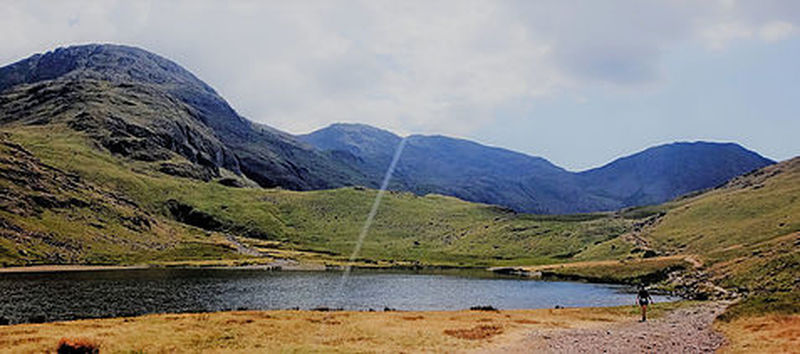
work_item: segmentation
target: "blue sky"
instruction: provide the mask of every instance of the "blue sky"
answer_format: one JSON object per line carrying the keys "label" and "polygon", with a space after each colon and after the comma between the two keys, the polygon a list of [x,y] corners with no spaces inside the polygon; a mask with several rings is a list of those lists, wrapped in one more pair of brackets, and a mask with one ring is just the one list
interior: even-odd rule
{"label": "blue sky", "polygon": [[[775,43],[751,41],[739,43],[722,52],[709,51],[696,47],[687,47],[665,56],[663,61],[664,79],[653,87],[630,91],[593,86],[547,99],[529,101],[524,104],[513,104],[511,110],[496,111],[497,120],[473,133],[469,137],[516,150],[536,152],[567,168],[580,169],[601,165],[614,157],[628,154],[662,142],[703,140],[739,143],[768,157],[780,160],[800,155],[800,67],[800,38]],[[586,158],[575,159],[575,153],[583,153]]]}
{"label": "blue sky", "polygon": [[594,1],[476,1],[224,1],[59,1],[0,2],[0,65],[60,46],[92,42],[111,42],[139,46],[175,60],[217,89],[244,117],[295,133],[303,133],[337,122],[362,122],[404,134],[417,133],[456,136],[540,156],[571,170],[586,169],[663,142],[695,140],[734,141],[779,161],[800,153],[800,2],[771,0],[647,1],[622,0]]}

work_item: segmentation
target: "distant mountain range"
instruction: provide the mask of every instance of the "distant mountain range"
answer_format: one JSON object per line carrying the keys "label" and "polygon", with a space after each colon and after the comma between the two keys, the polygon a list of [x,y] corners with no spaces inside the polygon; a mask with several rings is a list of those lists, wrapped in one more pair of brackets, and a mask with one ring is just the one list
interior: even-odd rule
{"label": "distant mountain range", "polygon": [[[160,162],[162,172],[179,176],[207,180],[225,175],[229,171],[267,188],[276,187],[297,190],[325,189],[356,185],[377,188],[401,138],[393,133],[365,125],[337,124],[306,135],[296,136],[243,118],[213,89],[175,63],[142,49],[116,45],[80,45],[38,54],[0,69],[0,125],[60,125],[86,134],[108,151],[137,160]],[[539,213],[565,213],[609,210],[638,205],[659,203],[686,193],[716,186],[734,177],[774,162],[738,145],[701,142],[663,145],[620,159],[602,167],[578,173],[569,172],[541,158],[463,140],[439,136],[411,135],[408,139],[390,188],[422,194],[436,193],[454,196],[470,201],[500,205],[520,211]],[[189,160],[188,164],[175,162],[171,157],[174,152]]]}
{"label": "distant mountain range", "polygon": [[[541,158],[463,140],[439,136],[410,135],[399,161],[392,187],[421,194],[436,193],[452,195],[466,200],[507,206],[517,210],[539,213],[568,213],[618,209],[631,206],[661,203],[686,193],[716,186],[733,177],[773,163],[774,162],[736,144],[700,142],[660,145],[614,161],[604,166],[579,173],[569,172]],[[324,151],[347,153],[357,156],[356,165],[374,184],[382,178],[396,148],[402,138],[387,131],[360,124],[335,124],[298,138]]]}

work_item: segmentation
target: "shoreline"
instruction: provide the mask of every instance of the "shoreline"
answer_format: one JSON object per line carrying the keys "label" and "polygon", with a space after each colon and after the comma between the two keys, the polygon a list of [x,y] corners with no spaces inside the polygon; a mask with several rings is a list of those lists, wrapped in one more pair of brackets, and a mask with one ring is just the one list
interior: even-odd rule
{"label": "shoreline", "polygon": [[[345,267],[314,263],[290,263],[276,262],[264,264],[250,264],[236,265],[216,264],[168,263],[125,265],[64,264],[19,266],[0,267],[0,274],[9,273],[36,273],[92,271],[119,270],[168,269],[203,269],[286,271],[317,271],[321,272],[334,271],[345,271]],[[414,265],[404,266],[400,265],[384,266],[371,266],[355,265],[350,268],[354,271],[398,271],[402,272],[427,271],[435,272],[440,271],[467,271],[484,272],[488,274],[503,275],[489,267],[438,265]]]}
{"label": "shoreline", "polygon": [[[333,266],[327,266],[323,264],[308,263],[285,265],[287,264],[267,264],[233,265],[207,264],[202,265],[192,264],[174,264],[167,263],[161,264],[117,265],[86,265],[82,264],[66,265],[42,265],[20,266],[0,267],[0,273],[32,273],[55,272],[99,271],[108,270],[131,270],[154,269],[219,269],[242,270],[289,271],[344,271],[345,267]],[[433,266],[401,266],[379,267],[352,266],[351,270],[398,271],[484,271],[489,274],[494,273],[487,268],[477,267]]]}
{"label": "shoreline", "polygon": [[0,268],[0,274],[27,273],[42,273],[65,272],[96,271],[119,270],[137,270],[159,268],[151,265],[35,265],[33,266],[20,266],[4,267]]}

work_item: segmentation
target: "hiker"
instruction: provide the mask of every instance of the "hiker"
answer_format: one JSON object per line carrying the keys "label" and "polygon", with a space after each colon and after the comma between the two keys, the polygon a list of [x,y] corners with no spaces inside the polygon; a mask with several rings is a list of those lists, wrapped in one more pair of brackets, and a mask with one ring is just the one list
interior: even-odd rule
{"label": "hiker", "polygon": [[640,285],[638,291],[636,300],[638,304],[641,308],[642,314],[642,318],[640,322],[646,322],[646,317],[647,307],[650,303],[654,303],[650,294],[643,285]]}

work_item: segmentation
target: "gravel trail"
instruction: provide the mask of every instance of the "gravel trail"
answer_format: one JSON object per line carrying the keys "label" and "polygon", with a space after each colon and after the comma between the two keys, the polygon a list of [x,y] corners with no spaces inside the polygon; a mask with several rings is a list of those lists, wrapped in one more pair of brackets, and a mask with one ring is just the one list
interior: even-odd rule
{"label": "gravel trail", "polygon": [[717,315],[723,311],[728,304],[719,302],[702,304],[687,308],[678,309],[661,318],[644,322],[629,322],[612,324],[601,328],[585,329],[537,330],[529,332],[519,341],[493,348],[492,352],[531,353],[698,353],[713,352],[724,344],[724,337],[712,329],[712,324]]}

